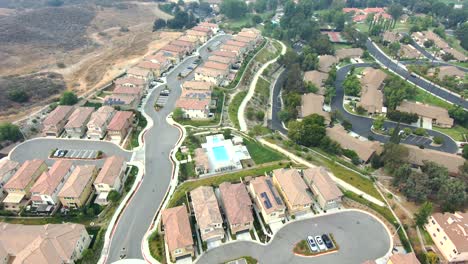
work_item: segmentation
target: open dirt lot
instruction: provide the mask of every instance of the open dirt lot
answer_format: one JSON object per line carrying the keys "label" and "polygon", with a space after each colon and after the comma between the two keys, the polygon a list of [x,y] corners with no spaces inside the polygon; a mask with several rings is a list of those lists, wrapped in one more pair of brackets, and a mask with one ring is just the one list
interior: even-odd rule
{"label": "open dirt lot", "polygon": [[[99,6],[86,2],[78,5],[66,5],[56,8],[42,8],[22,11],[9,9],[2,9],[0,20],[0,78],[13,75],[26,76],[33,73],[44,72],[53,72],[61,75],[66,84],[66,88],[74,90],[80,94],[99,87],[108,82],[138,61],[147,54],[152,53],[170,41],[178,37],[182,33],[176,32],[152,32],[153,21],[157,18],[169,18],[168,15],[159,10],[156,3],[134,2],[119,2],[107,7]],[[31,96],[30,101],[21,105],[12,111],[8,111],[0,105],[0,121],[13,121],[23,116],[26,110],[30,111],[43,106],[45,100],[58,96],[57,92],[51,92],[48,98],[37,99]]]}

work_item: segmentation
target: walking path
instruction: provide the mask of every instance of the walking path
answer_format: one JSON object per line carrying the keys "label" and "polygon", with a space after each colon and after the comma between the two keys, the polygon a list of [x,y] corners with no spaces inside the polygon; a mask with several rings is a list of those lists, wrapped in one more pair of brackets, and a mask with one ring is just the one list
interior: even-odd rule
{"label": "walking path", "polygon": [[256,85],[258,81],[259,78],[265,69],[270,65],[276,62],[278,58],[286,53],[286,46],[281,41],[277,41],[281,44],[282,48],[281,54],[276,57],[273,59],[265,63],[255,74],[251,83],[250,84],[248,92],[241,104],[238,111],[238,118],[240,127],[240,131],[247,131],[247,125],[244,116],[245,109],[249,100],[252,98],[255,92]]}

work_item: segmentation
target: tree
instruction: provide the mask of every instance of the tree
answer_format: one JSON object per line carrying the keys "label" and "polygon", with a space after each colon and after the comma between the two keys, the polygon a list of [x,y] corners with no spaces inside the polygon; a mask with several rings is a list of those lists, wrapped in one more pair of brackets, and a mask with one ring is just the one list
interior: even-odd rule
{"label": "tree", "polygon": [[59,102],[61,106],[62,105],[73,105],[77,103],[78,102],[78,98],[75,94],[74,92],[70,91],[65,91],[62,95]]}
{"label": "tree", "polygon": [[223,131],[223,135],[225,139],[231,139],[233,138],[231,129],[224,129]]}
{"label": "tree", "polygon": [[448,110],[450,117],[451,117],[458,123],[464,126],[467,126],[468,124],[468,111],[464,110],[461,106],[457,105],[458,106],[453,106]]}
{"label": "tree", "polygon": [[387,115],[388,119],[392,120],[393,121],[405,123],[410,124],[417,122],[419,120],[419,116],[417,114],[413,113],[401,112],[397,110],[390,110],[392,111],[388,111]]}
{"label": "tree", "polygon": [[251,19],[253,24],[256,25],[262,22],[262,20],[261,16],[257,15],[253,15]]}
{"label": "tree", "polygon": [[373,124],[373,129],[378,130],[382,130],[385,122],[385,117],[383,116],[378,116],[374,119]]}
{"label": "tree", "polygon": [[391,15],[394,21],[393,27],[395,25],[397,20],[400,18],[403,13],[403,9],[402,5],[394,3],[389,6],[387,10],[387,13]]}
{"label": "tree", "polygon": [[463,146],[462,155],[465,159],[468,159],[468,144],[466,144]]}
{"label": "tree", "polygon": [[201,11],[207,14],[211,13],[213,11],[209,3],[205,2],[200,2],[199,7],[200,11]]}
{"label": "tree", "polygon": [[259,121],[263,121],[265,117],[265,113],[261,110],[258,110],[255,114],[256,119]]}
{"label": "tree", "polygon": [[310,41],[309,45],[315,53],[319,54],[320,55],[330,54],[334,54],[334,47],[327,36],[322,34],[315,39],[311,42]]}
{"label": "tree", "polygon": [[394,76],[386,77],[386,83],[384,88],[385,102],[389,110],[394,110],[403,100],[411,98],[415,96],[416,92],[416,88],[410,85],[403,80],[398,77]]}
{"label": "tree", "polygon": [[168,25],[167,24],[166,20],[159,18],[154,21],[153,28],[153,32],[164,28]]}
{"label": "tree", "polygon": [[435,136],[433,139],[434,143],[439,145],[444,143],[444,139],[443,138],[439,136]]}
{"label": "tree", "polygon": [[118,202],[118,201],[120,198],[120,193],[115,190],[113,190],[109,192],[108,196],[108,200],[114,203]]}
{"label": "tree", "polygon": [[288,67],[286,74],[286,80],[284,88],[287,92],[297,92],[301,93],[305,92],[305,89],[303,81],[302,72],[298,63],[295,63]]}
{"label": "tree", "polygon": [[429,48],[433,46],[434,46],[434,41],[430,39],[425,41],[424,42],[423,44],[425,48]]}
{"label": "tree", "polygon": [[29,100],[29,96],[27,92],[23,90],[18,90],[17,89],[10,91],[8,94],[8,98],[13,101],[16,102],[21,103],[26,102]]}
{"label": "tree", "polygon": [[460,45],[466,50],[468,50],[468,22],[465,22],[458,27],[455,32],[456,37],[460,40]]}
{"label": "tree", "polygon": [[344,130],[348,130],[348,131],[352,129],[352,123],[347,120],[343,120],[342,122],[342,126],[346,129]]}
{"label": "tree", "polygon": [[381,159],[384,163],[384,167],[391,173],[401,166],[406,163],[409,152],[407,148],[402,145],[388,142],[384,146],[384,150],[382,154]]}
{"label": "tree", "polygon": [[409,200],[412,200],[418,202],[424,202],[428,199],[427,198],[430,193],[429,184],[429,179],[427,175],[414,172],[410,174],[410,175],[405,183],[403,189],[402,187],[402,191]]}
{"label": "tree", "polygon": [[182,121],[180,120],[184,119],[185,114],[183,110],[182,109],[178,107],[179,108],[176,108],[173,112],[173,119],[176,121]]}
{"label": "tree", "polygon": [[187,12],[179,10],[175,12],[174,18],[173,18],[167,21],[167,27],[173,29],[177,29],[190,28],[194,26],[197,22],[196,18],[193,16],[191,12]]}
{"label": "tree", "polygon": [[248,10],[247,5],[244,1],[236,0],[223,0],[221,4],[221,8],[220,9],[221,13],[227,16],[228,18],[233,19],[240,18],[244,16],[247,12]]}
{"label": "tree", "polygon": [[417,213],[415,213],[415,217],[414,218],[416,225],[422,228],[424,225],[428,223],[428,219],[429,217],[432,213],[433,208],[432,203],[428,202],[424,202],[420,208],[419,209]]}
{"label": "tree", "polygon": [[361,85],[359,80],[356,75],[349,75],[345,80],[343,83],[344,90],[346,95],[353,96],[359,96],[359,95],[361,91]]}
{"label": "tree", "polygon": [[306,146],[318,146],[326,133],[324,122],[324,117],[316,114],[313,114],[306,117],[301,121],[293,121],[289,122],[288,127],[288,137],[292,140],[298,144]]}
{"label": "tree", "polygon": [[19,127],[11,123],[5,123],[7,122],[3,123],[0,123],[0,142],[6,141],[10,141],[15,142],[22,139],[23,137]]}
{"label": "tree", "polygon": [[400,47],[401,47],[399,42],[394,42],[390,44],[389,43],[388,49],[389,47],[390,52],[393,57],[397,57],[399,55]]}
{"label": "tree", "polygon": [[316,93],[320,90],[311,82],[307,81],[305,84],[305,90],[309,93]]}
{"label": "tree", "polygon": [[443,210],[453,212],[462,208],[467,199],[466,188],[465,184],[462,180],[458,179],[450,179],[441,186],[439,191],[437,195],[438,200],[441,201],[442,207]]}

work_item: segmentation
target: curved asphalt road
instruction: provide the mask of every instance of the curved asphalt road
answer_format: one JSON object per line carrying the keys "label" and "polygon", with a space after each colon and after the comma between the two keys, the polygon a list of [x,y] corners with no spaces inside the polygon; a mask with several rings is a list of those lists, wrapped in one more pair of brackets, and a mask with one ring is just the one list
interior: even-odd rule
{"label": "curved asphalt road", "polygon": [[368,39],[366,43],[367,49],[372,56],[386,67],[396,73],[401,77],[423,89],[442,98],[447,101],[453,104],[459,105],[468,110],[468,101],[453,94],[445,90],[439,88],[428,81],[424,79],[416,77],[411,76],[408,71],[399,64],[398,65],[389,58],[388,56],[378,49],[375,43]]}
{"label": "curved asphalt road", "polygon": [[[197,264],[225,263],[227,261],[239,258],[243,256],[250,256],[256,259],[261,263],[276,264],[282,264],[286,263],[295,264],[304,264],[308,263],[323,264],[333,263],[348,264],[362,263],[366,260],[382,258],[391,248],[391,241],[388,233],[382,223],[370,215],[357,211],[346,211],[340,213],[322,216],[294,222],[285,226],[277,232],[273,240],[268,245],[261,245],[257,243],[248,241],[242,241],[230,243],[221,246],[207,251],[197,260]],[[296,256],[293,252],[294,245],[298,242],[305,239],[307,235],[320,235],[326,233],[332,233],[339,247],[337,252],[315,257],[306,257]]]}
{"label": "curved asphalt road", "polygon": [[[144,137],[145,145],[145,175],[139,188],[130,202],[123,212],[119,220],[112,238],[107,260],[107,263],[111,263],[120,259],[120,254],[124,253],[128,259],[143,258],[141,250],[142,239],[150,226],[169,186],[172,174],[172,165],[169,156],[180,135],[179,130],[166,122],[167,115],[171,113],[175,107],[175,104],[181,93],[180,85],[184,80],[192,78],[193,73],[182,80],[178,79],[178,74],[197,59],[196,56],[186,60],[175,68],[167,77],[167,86],[172,90],[165,107],[158,112],[154,111],[154,105],[160,91],[163,89],[164,85],[159,86],[150,94],[144,110],[151,118],[154,122],[153,127],[147,131]],[[213,45],[216,40],[223,41],[231,37],[228,35],[221,35],[211,39],[204,47],[200,49],[199,54],[204,60],[210,55],[206,48]]]}

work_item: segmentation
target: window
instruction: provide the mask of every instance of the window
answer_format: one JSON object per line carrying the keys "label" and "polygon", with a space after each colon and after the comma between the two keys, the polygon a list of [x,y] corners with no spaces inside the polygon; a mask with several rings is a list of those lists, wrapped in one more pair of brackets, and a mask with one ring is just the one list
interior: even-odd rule
{"label": "window", "polygon": [[178,254],[182,253],[182,250],[181,249],[177,249],[173,252],[176,254]]}
{"label": "window", "polygon": [[445,239],[443,240],[447,240],[447,237],[446,236],[442,237]]}
{"label": "window", "polygon": [[434,220],[430,221],[433,223],[431,224],[435,224],[435,221]]}
{"label": "window", "polygon": [[440,229],[439,228],[435,229],[439,232],[440,232]]}
{"label": "window", "polygon": [[440,241],[440,244],[443,245],[443,243],[444,242]]}
{"label": "window", "polygon": [[453,251],[456,255],[457,253],[456,249],[453,249]]}

